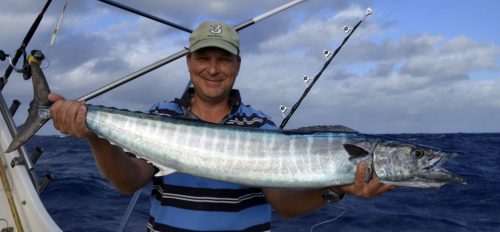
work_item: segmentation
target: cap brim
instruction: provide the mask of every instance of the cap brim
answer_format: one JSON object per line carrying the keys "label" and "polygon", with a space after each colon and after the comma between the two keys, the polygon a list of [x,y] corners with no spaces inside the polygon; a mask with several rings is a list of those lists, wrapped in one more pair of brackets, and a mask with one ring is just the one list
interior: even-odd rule
{"label": "cap brim", "polygon": [[238,49],[232,44],[225,41],[214,39],[207,39],[198,42],[190,47],[189,51],[193,52],[203,48],[210,47],[215,47],[220,48],[229,52],[235,55],[239,55]]}

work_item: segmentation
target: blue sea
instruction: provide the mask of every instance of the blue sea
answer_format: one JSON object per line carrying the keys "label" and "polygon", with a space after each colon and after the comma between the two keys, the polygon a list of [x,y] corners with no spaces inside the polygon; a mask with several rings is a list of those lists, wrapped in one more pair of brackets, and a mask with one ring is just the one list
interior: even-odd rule
{"label": "blue sea", "polygon": [[[403,140],[449,150],[463,152],[462,156],[448,162],[444,167],[470,181],[467,186],[455,185],[446,185],[439,189],[416,189],[400,188],[374,198],[366,199],[348,196],[339,204],[329,205],[317,211],[298,218],[285,220],[273,215],[272,230],[277,232],[296,231],[368,231],[500,231],[500,133],[490,134],[401,134],[388,136]],[[120,194],[105,180],[99,174],[86,141],[70,137],[50,136],[35,136],[27,145],[29,151],[40,145],[46,151],[36,165],[36,172],[42,179],[49,171],[56,177],[41,195],[42,200],[55,221],[65,231],[115,231],[131,198]],[[125,231],[145,231],[149,205],[149,185],[143,191]]]}

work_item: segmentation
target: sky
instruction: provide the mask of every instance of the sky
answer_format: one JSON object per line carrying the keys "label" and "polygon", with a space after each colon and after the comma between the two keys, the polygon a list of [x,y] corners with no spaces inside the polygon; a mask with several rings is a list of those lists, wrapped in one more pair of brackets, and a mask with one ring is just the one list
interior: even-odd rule
{"label": "sky", "polygon": [[[356,31],[312,89],[286,127],[290,129],[304,126],[341,124],[364,133],[471,133],[500,132],[500,32],[498,28],[500,2],[493,0],[474,1],[466,0],[397,0],[391,1],[369,0],[309,0],[240,31],[242,65],[235,87],[240,90],[244,102],[266,113],[279,125],[283,118],[279,105],[291,107],[299,98],[306,87],[302,76],[315,76],[325,61],[323,50],[334,51],[345,37],[343,26],[354,27],[369,6],[373,12]],[[48,59],[42,66],[52,91],[75,99],[180,51],[188,45],[189,34],[97,1],[69,1],[55,44],[50,47],[50,38],[65,1],[53,0],[28,48],[42,50]],[[203,20],[217,20],[236,25],[288,2],[284,0],[169,0],[150,0],[146,1],[116,0],[118,2],[186,27],[194,28]],[[87,103],[141,111],[145,111],[154,103],[180,97],[189,79],[184,57],[92,100]],[[0,49],[13,55],[45,2],[40,0],[1,0],[0,8]],[[23,80],[20,74],[12,74],[3,92],[8,104],[15,98],[23,102],[14,119],[21,124],[25,119],[27,106],[32,97],[31,82]],[[57,134],[49,121],[39,134]],[[8,62],[0,62],[0,69],[3,74]]]}

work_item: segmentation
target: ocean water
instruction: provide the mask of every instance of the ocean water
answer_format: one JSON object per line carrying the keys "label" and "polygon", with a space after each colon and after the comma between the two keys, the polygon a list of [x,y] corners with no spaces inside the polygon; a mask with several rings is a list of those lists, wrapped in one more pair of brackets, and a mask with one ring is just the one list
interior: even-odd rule
{"label": "ocean water", "polygon": [[[292,219],[284,220],[273,214],[272,230],[280,232],[291,231],[352,231],[500,231],[500,133],[490,134],[407,134],[389,135],[390,137],[444,149],[463,152],[462,156],[447,162],[445,168],[467,179],[470,183],[466,186],[456,185],[446,185],[439,189],[418,189],[400,188],[374,198],[366,199],[348,196],[339,204],[329,205],[317,211]],[[48,136],[35,136],[27,145],[29,151],[40,145],[45,151],[35,167],[38,175],[42,178],[49,172],[56,177],[41,195],[42,200],[55,221],[65,231],[115,231],[131,198],[121,195],[105,180],[100,176],[86,141],[70,137]],[[149,205],[149,185],[143,191],[125,231],[145,231]]]}

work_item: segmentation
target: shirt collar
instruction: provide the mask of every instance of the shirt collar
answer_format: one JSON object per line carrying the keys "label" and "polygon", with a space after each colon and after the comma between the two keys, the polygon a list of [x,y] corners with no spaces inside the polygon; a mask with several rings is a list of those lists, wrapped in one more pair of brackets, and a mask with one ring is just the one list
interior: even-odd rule
{"label": "shirt collar", "polygon": [[[184,91],[184,92],[180,99],[178,98],[175,99],[175,102],[182,107],[184,112],[186,112],[185,110],[189,109],[191,96],[193,96],[195,91],[193,87],[191,87]],[[230,93],[229,100],[229,104],[231,108],[231,114],[235,113],[238,109],[241,103],[241,97],[239,91],[240,90],[232,89]]]}

